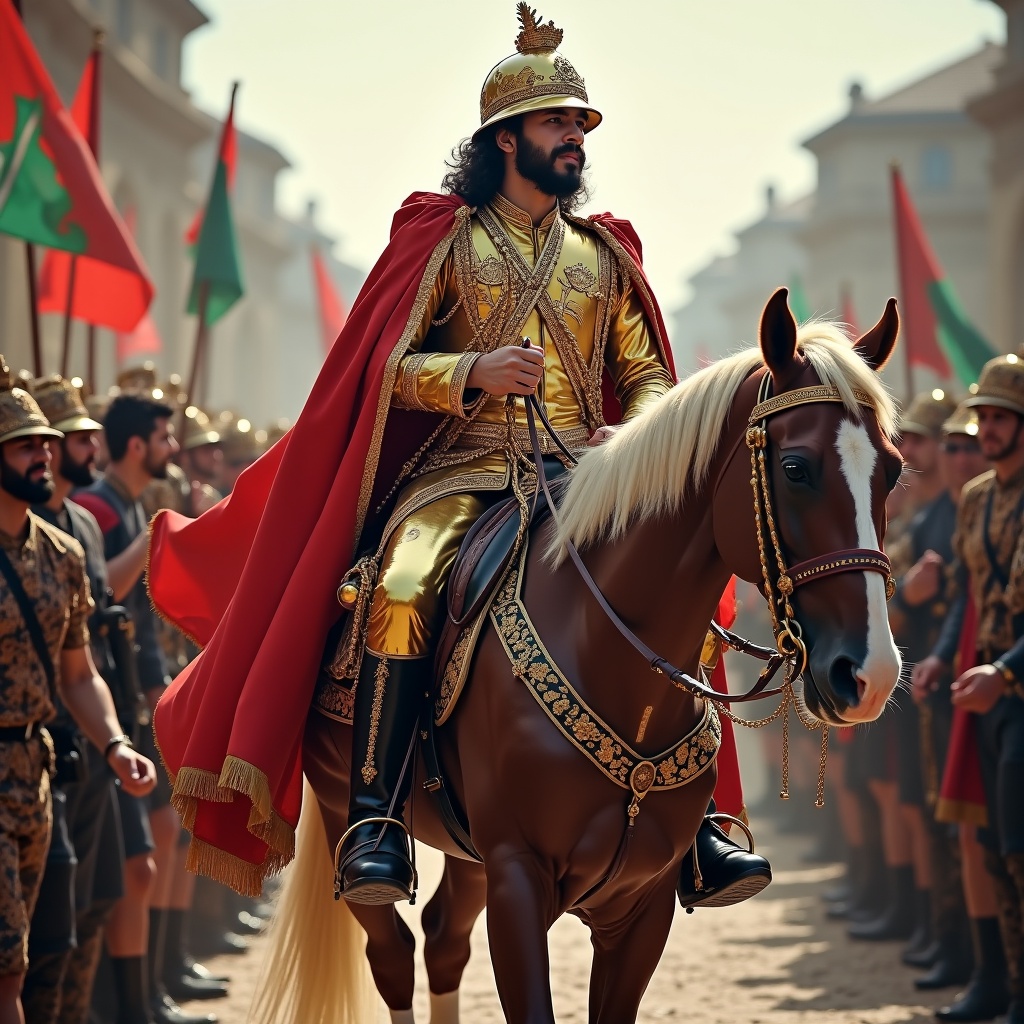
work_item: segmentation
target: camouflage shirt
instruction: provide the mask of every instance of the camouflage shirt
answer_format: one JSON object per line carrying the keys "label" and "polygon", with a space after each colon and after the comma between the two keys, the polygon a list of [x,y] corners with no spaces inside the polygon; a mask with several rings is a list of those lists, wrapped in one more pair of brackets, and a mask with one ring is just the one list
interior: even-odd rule
{"label": "camouflage shirt", "polygon": [[963,490],[958,511],[954,548],[959,561],[969,576],[969,586],[978,614],[977,648],[992,657],[1011,649],[1020,637],[1019,625],[1024,605],[1024,468],[1003,484],[999,483],[993,469],[974,479]]}
{"label": "camouflage shirt", "polygon": [[[56,675],[59,680],[61,651],[85,646],[89,641],[87,622],[93,607],[82,548],[78,542],[30,512],[25,538],[12,537],[0,531],[0,542],[19,577],[38,617]],[[4,576],[0,575],[0,727],[19,727],[53,718],[55,711],[46,671],[37,654],[17,601]]]}

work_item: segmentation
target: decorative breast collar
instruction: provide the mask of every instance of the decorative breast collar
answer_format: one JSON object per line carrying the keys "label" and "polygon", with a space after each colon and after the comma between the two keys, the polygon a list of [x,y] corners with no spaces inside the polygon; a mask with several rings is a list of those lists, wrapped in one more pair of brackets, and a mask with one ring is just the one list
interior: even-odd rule
{"label": "decorative breast collar", "polygon": [[721,726],[717,712],[711,701],[704,701],[704,713],[696,727],[673,747],[651,758],[646,758],[635,751],[589,707],[560,670],[540,639],[525,607],[521,592],[528,546],[524,545],[518,563],[514,565],[496,595],[490,614],[492,622],[516,674],[561,733],[611,781],[634,794],[628,813],[634,818],[639,809],[639,802],[650,789],[674,789],[689,783],[713,764],[721,743]]}

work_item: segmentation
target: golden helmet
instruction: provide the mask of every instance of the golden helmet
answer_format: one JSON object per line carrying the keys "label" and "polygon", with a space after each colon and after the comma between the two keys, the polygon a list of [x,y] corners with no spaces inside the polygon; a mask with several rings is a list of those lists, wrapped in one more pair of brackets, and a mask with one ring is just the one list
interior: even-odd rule
{"label": "golden helmet", "polygon": [[231,411],[225,411],[218,416],[214,425],[219,435],[225,461],[230,465],[244,465],[255,461],[262,453],[263,449],[257,434],[262,433],[253,429],[251,421]]}
{"label": "golden helmet", "polygon": [[140,393],[150,393],[158,386],[155,364],[151,361],[147,361],[140,366],[133,367],[119,372],[115,383],[121,392]]}
{"label": "golden helmet", "polygon": [[565,57],[556,51],[564,34],[550,21],[545,25],[528,3],[520,2],[518,6],[518,19],[522,29],[516,40],[516,53],[504,59],[489,72],[482,88],[480,102],[481,123],[477,132],[499,121],[524,113],[557,107],[569,107],[586,110],[589,114],[584,132],[589,132],[601,122],[603,116],[589,102],[584,80]]}
{"label": "golden helmet", "polygon": [[899,429],[901,433],[911,433],[933,438],[940,438],[944,424],[954,413],[958,405],[952,396],[940,389],[935,389],[915,396],[904,414],[900,418]]}
{"label": "golden helmet", "polygon": [[954,413],[942,424],[942,431],[944,435],[962,435],[974,437],[978,434],[979,427],[976,412],[965,402],[961,402],[957,407]]}
{"label": "golden helmet", "polygon": [[217,444],[221,439],[220,434],[212,425],[208,415],[196,406],[191,405],[185,408],[184,419],[184,432],[181,444],[181,449],[188,451],[209,444]]}
{"label": "golden helmet", "polygon": [[981,372],[977,386],[964,404],[969,407],[992,406],[1008,409],[1024,417],[1024,357],[1011,353],[1006,355],[999,356],[987,362]]}
{"label": "golden helmet", "polygon": [[81,383],[78,379],[68,380],[57,374],[37,378],[32,384],[32,393],[44,415],[53,428],[65,434],[81,431],[101,430],[103,425],[91,416],[81,395]]}
{"label": "golden helmet", "polygon": [[34,398],[21,384],[24,379],[13,375],[1,354],[0,357],[0,443],[22,437],[36,435],[47,437],[62,438],[64,434],[51,426]]}

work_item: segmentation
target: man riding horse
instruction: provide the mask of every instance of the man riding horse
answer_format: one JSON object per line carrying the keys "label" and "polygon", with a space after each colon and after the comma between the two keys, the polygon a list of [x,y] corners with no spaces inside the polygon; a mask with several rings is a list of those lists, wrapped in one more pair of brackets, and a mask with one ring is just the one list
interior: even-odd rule
{"label": "man riding horse", "polygon": [[[339,859],[342,896],[355,903],[390,903],[413,896],[415,877],[402,811],[412,782],[407,760],[425,696],[433,689],[434,649],[444,612],[443,591],[461,543],[474,522],[493,502],[532,485],[523,397],[533,394],[570,451],[600,443],[674,385],[674,374],[659,312],[640,265],[638,240],[628,223],[605,216],[584,220],[572,214],[586,196],[584,139],[603,119],[589,101],[583,80],[558,49],[563,33],[520,2],[517,52],[491,69],[481,95],[481,126],[458,149],[443,184],[447,194],[411,196],[396,218],[391,245],[370,276],[291,436],[241,477],[232,499],[190,528],[164,514],[154,523],[152,589],[158,608],[209,643],[198,665],[180,677],[159,707],[155,726],[176,781],[176,801],[194,830],[193,865],[245,889],[288,856],[298,737],[276,718],[281,702],[258,712],[280,659],[270,649],[285,643],[294,657],[288,673],[306,693],[309,660],[302,637],[322,637],[338,610],[320,607],[329,573],[362,554],[337,596],[351,612],[327,649],[314,704],[324,714],[351,713],[354,732],[349,825]],[[765,859],[742,850],[706,819],[695,842],[703,885],[685,904],[738,902],[770,881]],[[194,606],[200,551],[241,536],[251,543],[226,573],[235,582]],[[309,543],[282,517],[291,537],[273,550],[271,521],[287,507],[307,523]],[[292,573],[274,580],[259,568],[261,545]],[[284,751],[276,756],[246,737],[250,727]],[[558,449],[545,434],[542,454],[561,472]],[[214,819],[230,799],[234,824]],[[261,503],[262,517],[236,506],[246,500]],[[260,579],[258,595],[243,586],[247,572]],[[741,878],[746,883],[730,901],[727,890]]]}

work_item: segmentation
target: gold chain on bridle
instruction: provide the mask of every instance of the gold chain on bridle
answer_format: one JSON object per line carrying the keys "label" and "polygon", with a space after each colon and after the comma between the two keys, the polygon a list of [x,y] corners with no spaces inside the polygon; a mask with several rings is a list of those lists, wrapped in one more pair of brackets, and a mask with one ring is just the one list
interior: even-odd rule
{"label": "gold chain on bridle", "polygon": [[[766,373],[759,387],[758,400],[749,417],[745,440],[750,451],[755,527],[764,594],[768,604],[777,648],[787,658],[781,704],[770,716],[751,721],[733,714],[725,704],[717,702],[720,711],[735,724],[751,728],[763,728],[781,717],[783,722],[782,776],[781,799],[789,799],[789,742],[790,708],[794,709],[800,723],[809,731],[820,730],[821,740],[815,806],[823,806],[829,730],[828,724],[808,718],[796,696],[792,682],[807,669],[808,650],[791,600],[796,587],[817,577],[845,571],[876,571],[886,576],[886,595],[890,598],[896,586],[888,559],[881,551],[853,549],[788,567],[774,517],[767,457],[768,441],[767,419],[772,415],[799,405],[820,402],[843,402],[838,389],[825,384],[802,388],[771,398],[771,373]],[[873,403],[866,393],[854,388],[854,396],[860,404],[873,408]],[[773,582],[770,566],[772,559],[778,575]]]}

